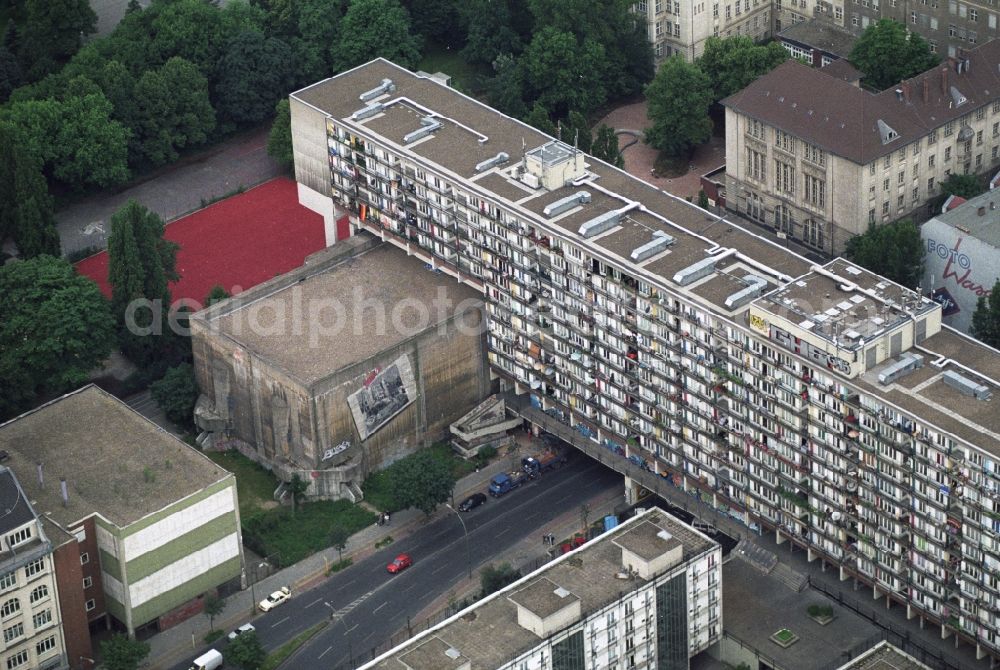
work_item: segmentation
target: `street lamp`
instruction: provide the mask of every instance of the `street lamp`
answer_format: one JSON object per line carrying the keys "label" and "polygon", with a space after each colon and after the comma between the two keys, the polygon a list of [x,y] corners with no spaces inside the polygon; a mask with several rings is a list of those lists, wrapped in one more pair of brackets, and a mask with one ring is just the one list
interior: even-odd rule
{"label": "street lamp", "polygon": [[331,613],[330,617],[332,621],[336,616],[344,627],[345,631],[344,635],[347,639],[349,655],[349,665],[353,667],[353,652],[350,631],[347,627],[346,623],[344,622],[343,615],[339,615],[332,605],[328,601],[324,601],[324,605],[330,609]]}
{"label": "street lamp", "polygon": [[465,537],[465,541],[467,558],[468,576],[471,581],[472,578],[471,553],[468,534],[466,525],[460,513],[455,510],[451,505],[444,503],[447,508],[457,515],[461,523]]}
{"label": "street lamp", "polygon": [[[252,600],[251,605],[251,617],[256,611],[256,606],[257,602],[255,594],[255,587],[254,589],[255,580],[251,578],[250,584]],[[254,570],[254,577],[259,576],[258,570],[262,568],[268,564],[266,560],[259,563]]]}

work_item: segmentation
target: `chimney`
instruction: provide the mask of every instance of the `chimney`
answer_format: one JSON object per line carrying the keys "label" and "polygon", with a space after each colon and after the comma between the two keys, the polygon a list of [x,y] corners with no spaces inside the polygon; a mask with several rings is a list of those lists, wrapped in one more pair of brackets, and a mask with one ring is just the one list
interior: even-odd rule
{"label": "chimney", "polygon": [[991,200],[989,204],[989,208],[992,212],[995,208],[995,203],[992,201]]}
{"label": "chimney", "polygon": [[985,215],[986,211],[986,207],[984,206],[979,206],[977,210],[977,215],[981,217]]}
{"label": "chimney", "polygon": [[895,91],[896,97],[897,95],[897,100],[902,101],[903,101],[904,97],[904,93],[902,88],[896,88]]}
{"label": "chimney", "polygon": [[911,87],[908,82],[903,82],[901,87],[902,87],[904,98],[906,102],[910,102],[910,97]]}
{"label": "chimney", "polygon": [[941,95],[948,95],[948,66],[941,68]]}
{"label": "chimney", "polygon": [[929,100],[929,82],[926,77],[922,80],[923,96],[923,102],[928,104]]}
{"label": "chimney", "polygon": [[38,482],[40,488],[44,488],[43,464],[40,462],[36,462]]}
{"label": "chimney", "polygon": [[62,499],[64,507],[67,507],[69,499],[68,494],[67,482],[65,478],[60,478],[60,486]]}

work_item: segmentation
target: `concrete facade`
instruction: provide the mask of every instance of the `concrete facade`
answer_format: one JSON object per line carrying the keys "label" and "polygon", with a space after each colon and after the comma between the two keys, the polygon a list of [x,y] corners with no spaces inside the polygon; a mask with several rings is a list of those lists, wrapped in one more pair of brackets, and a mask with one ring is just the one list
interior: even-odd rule
{"label": "concrete facade", "polygon": [[[306,266],[195,315],[191,320],[196,374],[203,396],[197,418],[202,428],[227,437],[248,456],[274,470],[286,483],[295,473],[311,484],[307,496],[330,499],[360,499],[360,483],[369,474],[447,435],[448,424],[489,394],[490,380],[485,364],[482,306],[475,293],[424,268],[423,264],[411,259],[394,260],[392,273],[383,269],[389,261],[373,239],[354,237],[311,259]],[[341,300],[348,310],[342,320],[354,322],[358,328],[337,338],[322,334],[322,316],[306,317],[298,332],[275,338],[254,336],[248,317],[269,299],[276,304],[316,305],[318,300]],[[412,401],[371,433],[360,431],[350,398],[374,382],[378,372],[392,367],[401,358],[413,376]],[[392,331],[396,306],[408,301],[427,306],[438,289],[456,306],[410,332]],[[381,325],[373,315],[383,307],[391,312]],[[356,301],[355,286],[367,292]],[[286,310],[290,325],[294,306]]]}
{"label": "concrete facade", "polygon": [[701,56],[708,38],[743,35],[759,41],[767,39],[773,34],[771,25],[773,8],[771,0],[641,0],[633,5],[634,11],[646,20],[649,39],[653,47],[657,64],[674,55],[679,55],[689,62]]}

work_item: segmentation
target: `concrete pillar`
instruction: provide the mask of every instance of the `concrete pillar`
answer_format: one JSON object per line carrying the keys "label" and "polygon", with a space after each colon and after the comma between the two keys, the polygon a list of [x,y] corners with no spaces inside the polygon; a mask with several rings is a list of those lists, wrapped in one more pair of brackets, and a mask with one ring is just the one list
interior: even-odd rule
{"label": "concrete pillar", "polygon": [[872,595],[873,599],[878,599],[880,596],[877,586],[873,585],[872,588]]}
{"label": "concrete pillar", "polygon": [[922,631],[925,627],[925,618],[922,616],[920,616],[919,621],[920,628]]}
{"label": "concrete pillar", "polygon": [[943,623],[940,627],[940,636],[942,640],[947,639],[952,633]]}
{"label": "concrete pillar", "polygon": [[807,562],[811,563],[819,557],[814,551],[811,547],[807,549]]}
{"label": "concrete pillar", "polygon": [[906,616],[907,620],[912,620],[916,615],[916,611],[911,604],[907,604],[906,609]]}
{"label": "concrete pillar", "polygon": [[775,529],[775,539],[776,545],[780,545],[788,541],[784,538],[783,538],[779,529]]}
{"label": "concrete pillar", "polygon": [[851,577],[844,566],[839,566],[839,581],[845,581]]}

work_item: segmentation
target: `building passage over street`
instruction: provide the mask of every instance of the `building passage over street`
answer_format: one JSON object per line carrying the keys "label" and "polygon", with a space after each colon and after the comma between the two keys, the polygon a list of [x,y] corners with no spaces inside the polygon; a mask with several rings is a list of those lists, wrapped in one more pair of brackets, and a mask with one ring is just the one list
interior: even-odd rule
{"label": "building passage over street", "polygon": [[574,445],[593,454],[604,449],[625,456],[613,461],[633,493],[669,481],[754,528],[764,528],[838,567],[843,579],[855,578],[883,597],[977,648],[978,654],[1000,656],[998,634],[1000,542],[1000,416],[991,400],[1000,383],[1000,354],[941,324],[940,304],[840,259],[819,266],[747,230],[670,196],[451,89],[380,59],[292,94],[291,103],[296,172],[303,200],[346,208],[355,229],[365,229],[480,292],[487,298],[489,361],[493,375],[540,420],[561,421],[575,429]]}

